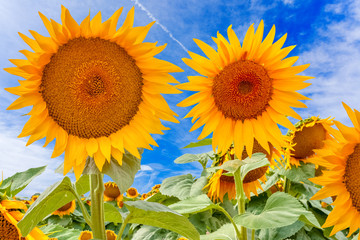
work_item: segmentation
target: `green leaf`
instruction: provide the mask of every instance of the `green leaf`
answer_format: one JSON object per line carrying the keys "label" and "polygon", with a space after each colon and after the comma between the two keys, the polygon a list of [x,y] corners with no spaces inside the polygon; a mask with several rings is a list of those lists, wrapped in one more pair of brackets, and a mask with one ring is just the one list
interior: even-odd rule
{"label": "green leaf", "polygon": [[204,176],[203,176],[199,178],[195,180],[195,181],[192,185],[190,191],[190,195],[188,196],[192,197],[200,195],[204,193],[203,190],[204,186],[208,183],[208,178]]}
{"label": "green leaf", "polygon": [[216,205],[208,198],[209,197],[205,194],[194,197],[185,199],[174,204],[167,206],[170,208],[175,211],[176,211],[181,214],[188,214],[192,213],[192,214],[208,210],[213,208],[217,208],[220,207]]}
{"label": "green leaf", "polygon": [[199,234],[195,228],[187,218],[165,206],[161,204],[157,203],[142,201],[137,201],[131,202],[129,201],[124,203],[130,212],[129,219],[129,223],[135,223],[147,225],[167,229],[171,231],[175,232],[187,238],[196,240],[199,239]]}
{"label": "green leaf", "polygon": [[260,189],[261,192],[265,192],[273,186],[280,178],[279,174],[277,173],[275,173],[269,177],[268,178],[264,184],[261,184],[261,185],[263,189],[263,190]]}
{"label": "green leaf", "polygon": [[180,237],[177,233],[171,232],[165,229],[159,228],[154,227],[150,226],[143,225],[133,236],[131,239],[134,240],[160,240],[158,239],[165,240],[175,240],[179,238]]}
{"label": "green leaf", "polygon": [[16,195],[22,190],[37,176],[41,174],[45,170],[46,166],[42,166],[42,167],[35,168],[31,168],[23,172],[19,172],[8,178],[3,181],[0,187],[0,191],[2,190],[9,189],[9,193],[8,191],[6,192],[7,196],[12,197]]}
{"label": "green leaf", "polygon": [[312,185],[314,185],[307,179],[315,177],[315,165],[310,163],[306,164],[305,164],[301,162],[301,166],[295,167],[290,168],[292,169],[282,169],[284,168],[279,169],[278,173],[281,175],[285,176],[292,181],[297,182],[303,182]]}
{"label": "green leaf", "polygon": [[309,211],[305,210],[304,208],[298,200],[290,195],[282,192],[277,192],[269,197],[262,212],[260,214],[256,215],[248,212],[237,216],[233,219],[236,223],[244,226],[251,229],[259,229],[274,228],[283,227],[292,224],[298,220],[304,221],[307,223],[320,228],[320,225],[313,214]]}
{"label": "green leaf", "polygon": [[197,142],[193,142],[188,145],[184,147],[183,148],[183,149],[187,148],[191,148],[210,145],[212,144],[212,139],[210,138],[207,139],[203,139]]}
{"label": "green leaf", "polygon": [[[73,194],[74,189],[69,177],[65,177],[64,179],[52,185],[46,189],[30,207],[26,213],[23,218],[18,224],[18,226],[24,236],[28,235],[31,230],[42,220],[48,215],[69,202],[75,199],[75,197]],[[77,192],[80,195],[84,194],[90,190],[90,188],[86,188],[87,184],[85,183],[89,181],[89,175],[84,175],[78,180],[79,184],[76,184]]]}
{"label": "green leaf", "polygon": [[262,153],[254,153],[251,158],[249,157],[243,160],[242,161],[243,165],[241,168],[241,175],[242,181],[248,173],[253,170],[259,168],[270,165],[270,163],[266,157],[266,155]]}
{"label": "green leaf", "polygon": [[52,238],[56,238],[59,240],[78,240],[78,238],[80,235],[81,231],[76,229],[73,229],[65,228],[59,225],[49,224],[42,227],[40,228],[42,232]]}
{"label": "green leaf", "polygon": [[175,163],[179,164],[183,164],[197,161],[199,162],[203,162],[209,160],[207,159],[215,153],[212,151],[210,151],[210,152],[198,154],[185,154],[181,156],[174,160]]}
{"label": "green leaf", "polygon": [[[212,233],[205,235],[201,235],[200,238],[202,240],[215,240],[213,239],[220,240],[234,240],[236,239],[236,235],[234,230],[234,226],[231,224],[229,223],[224,225],[216,231]],[[237,227],[240,229],[240,226]]]}
{"label": "green leaf", "polygon": [[183,200],[191,196],[196,196],[194,195],[202,194],[202,189],[205,185],[207,180],[204,179],[207,177],[201,177],[194,182],[193,178],[191,174],[185,174],[187,175],[183,175],[171,177],[164,180],[161,185],[160,190],[161,193],[168,196],[173,196],[178,198],[181,200]]}
{"label": "green leaf", "polygon": [[108,203],[104,203],[104,207],[105,221],[116,223],[122,223],[123,221],[122,217],[120,213],[116,207]]}
{"label": "green leaf", "polygon": [[296,221],[296,222],[290,225],[279,228],[261,229],[259,233],[259,238],[261,239],[265,239],[280,240],[285,239],[294,235],[305,225],[304,223],[300,221]]}
{"label": "green leaf", "polygon": [[51,215],[51,216],[47,218],[48,225],[49,224],[56,225],[60,225],[64,227],[65,227],[69,226],[72,222],[72,219],[70,215],[66,215],[62,217],[61,217],[57,215]]}

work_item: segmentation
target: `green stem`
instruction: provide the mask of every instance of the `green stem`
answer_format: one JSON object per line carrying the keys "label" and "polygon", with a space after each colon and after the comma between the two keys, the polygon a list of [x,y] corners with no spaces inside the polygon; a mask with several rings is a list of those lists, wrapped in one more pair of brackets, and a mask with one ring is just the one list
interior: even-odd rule
{"label": "green stem", "polygon": [[252,229],[252,233],[251,238],[253,240],[255,240],[255,229]]}
{"label": "green stem", "polygon": [[289,193],[290,188],[291,184],[291,182],[285,175],[284,180],[284,191],[285,193]]}
{"label": "green stem", "polygon": [[92,227],[92,225],[91,218],[83,202],[78,194],[76,189],[76,185],[74,183],[73,187],[72,192],[74,195],[78,203],[83,214],[83,216],[86,222],[90,227],[91,229]]}
{"label": "green stem", "polygon": [[218,205],[217,209],[225,214],[225,215],[230,221],[234,227],[238,240],[239,239],[241,238],[241,234],[236,224],[233,220],[232,218],[226,210],[219,206]]}
{"label": "green stem", "polygon": [[105,228],[104,207],[103,193],[104,193],[103,175],[99,173],[100,174],[91,174],[90,177],[90,182],[91,204],[91,214],[92,230],[94,238],[100,239],[102,240],[106,240]]}
{"label": "green stem", "polygon": [[129,213],[122,224],[118,234],[116,240],[121,240],[122,238],[123,233],[127,224],[130,219],[131,213]]}
{"label": "green stem", "polygon": [[[236,197],[238,206],[238,211],[239,215],[244,214],[245,212],[245,195],[243,187],[243,182],[242,180],[240,170],[241,172],[241,168],[240,166],[236,172],[235,170],[234,176],[236,193]],[[240,230],[241,234],[241,240],[247,240],[247,229],[243,226],[242,225]]]}

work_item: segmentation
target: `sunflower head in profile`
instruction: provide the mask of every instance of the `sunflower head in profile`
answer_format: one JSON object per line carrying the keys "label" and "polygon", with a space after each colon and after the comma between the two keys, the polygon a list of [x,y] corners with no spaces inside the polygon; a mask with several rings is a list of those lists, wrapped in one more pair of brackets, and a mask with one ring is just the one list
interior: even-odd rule
{"label": "sunflower head in profile", "polygon": [[129,198],[137,198],[139,194],[136,188],[132,187],[130,188],[126,191],[126,196]]}
{"label": "sunflower head in profile", "polygon": [[333,119],[328,118],[322,119],[314,116],[300,121],[295,125],[295,130],[289,130],[287,136],[286,142],[287,144],[283,151],[283,153],[287,167],[293,166],[300,166],[300,162],[311,162],[316,164],[316,156],[315,152],[323,148],[324,146],[324,141],[332,139],[332,138],[328,130],[333,124]]}
{"label": "sunflower head in profile", "polygon": [[168,73],[182,71],[180,68],[166,61],[155,58],[165,47],[143,41],[153,23],[146,26],[133,27],[134,17],[134,7],[129,11],[123,25],[117,29],[117,22],[123,8],[118,9],[108,20],[102,22],[101,11],[91,19],[89,14],[79,25],[71,16],[68,9],[62,7],[61,15],[62,25],[40,13],[41,18],[51,37],[45,37],[34,31],[29,31],[33,38],[20,34],[21,38],[29,45],[32,50],[21,50],[27,59],[14,59],[10,60],[16,67],[5,68],[7,72],[21,77],[26,80],[19,80],[20,86],[7,88],[8,92],[20,96],[7,108],[11,111],[32,105],[32,110],[28,113],[30,117],[19,137],[30,136],[27,145],[46,137],[45,146],[55,139],[56,141],[52,157],[56,157],[65,152],[64,163],[64,175],[73,168],[77,179],[83,171],[88,155],[92,158],[100,171],[107,160],[110,164],[112,156],[121,165],[125,150],[140,159],[138,148],[152,149],[150,145],[158,146],[150,134],[162,134],[167,128],[162,125],[161,120],[179,122],[161,94],[181,93],[171,83],[179,83]]}
{"label": "sunflower head in profile", "polygon": [[318,200],[333,196],[334,201],[332,204],[334,207],[328,216],[322,228],[333,226],[330,236],[341,230],[349,227],[349,233],[348,237],[358,229],[360,228],[360,189],[359,185],[360,181],[360,112],[352,109],[343,102],[343,105],[354,127],[348,127],[337,121],[333,121],[339,130],[334,130],[330,133],[335,137],[336,141],[325,140],[325,150],[317,152],[318,158],[318,164],[323,166],[329,170],[324,171],[322,176],[310,179],[313,183],[324,186],[310,199]]}
{"label": "sunflower head in profile", "polygon": [[270,154],[269,143],[277,149],[281,149],[285,142],[277,123],[294,130],[293,124],[285,116],[290,116],[300,120],[302,118],[290,107],[306,107],[306,105],[298,100],[309,99],[296,91],[311,85],[303,81],[310,79],[311,77],[296,75],[306,69],[310,65],[293,66],[299,57],[291,57],[285,58],[295,46],[283,47],[286,38],[286,34],[274,43],[275,25],[263,40],[264,24],[261,20],[256,32],[253,25],[249,27],[241,47],[240,41],[230,26],[227,30],[229,41],[219,33],[213,39],[217,47],[217,51],[202,41],[195,39],[196,43],[208,58],[189,52],[191,59],[182,59],[186,64],[203,76],[188,76],[189,82],[178,85],[179,89],[198,92],[181,102],[177,106],[185,107],[197,104],[185,117],[193,117],[193,122],[197,120],[189,131],[192,131],[204,125],[199,140],[212,133],[212,145],[215,152],[216,147],[218,152],[225,153],[232,143],[237,154],[242,154],[245,145],[247,153],[251,157],[254,139]]}
{"label": "sunflower head in profile", "polygon": [[0,239],[13,240],[34,240],[32,239],[40,240],[44,240],[49,238],[38,228],[34,228],[26,237],[22,237],[21,233],[17,226],[18,221],[20,221],[24,214],[23,212],[27,210],[26,204],[21,201],[7,200],[2,200],[0,203]]}
{"label": "sunflower head in profile", "polygon": [[82,240],[88,240],[93,239],[93,233],[90,231],[85,230],[87,231],[82,231],[80,234],[79,238],[77,239]]}
{"label": "sunflower head in profile", "polygon": [[75,200],[72,201],[66,204],[52,213],[53,215],[57,215],[61,217],[63,217],[65,215],[69,215],[74,212],[74,211],[76,208],[76,204]]}
{"label": "sunflower head in profile", "polygon": [[[213,201],[219,199],[222,203],[224,195],[227,193],[229,199],[236,199],[235,181],[233,176],[223,175],[227,172],[221,168],[211,177],[208,184],[203,188],[208,188],[208,195]],[[268,169],[268,165],[260,168],[250,171],[245,177],[243,181],[243,188],[246,195],[249,200],[251,192],[258,196],[257,189],[262,189],[260,181],[265,183],[266,179],[266,173]],[[255,140],[254,139],[253,148],[253,153],[260,152],[266,154],[266,155],[270,162],[272,167],[276,165],[274,159],[280,159],[280,153],[270,145],[271,152],[270,154]],[[230,146],[229,152],[220,157],[220,161],[216,165],[221,165],[225,162],[229,160],[234,159],[234,148]],[[240,159],[243,160],[247,158],[248,156],[246,149],[244,148]]]}
{"label": "sunflower head in profile", "polygon": [[118,187],[116,183],[112,182],[108,181],[110,182],[108,182],[104,184],[105,188],[104,193],[104,201],[116,201],[122,196]]}

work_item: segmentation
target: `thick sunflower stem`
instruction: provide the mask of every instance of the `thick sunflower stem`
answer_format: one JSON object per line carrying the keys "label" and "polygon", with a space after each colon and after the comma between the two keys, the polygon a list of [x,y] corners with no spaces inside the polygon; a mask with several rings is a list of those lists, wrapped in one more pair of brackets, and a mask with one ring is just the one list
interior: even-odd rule
{"label": "thick sunflower stem", "polygon": [[92,230],[94,238],[104,240],[106,240],[105,228],[104,207],[103,193],[104,193],[103,175],[99,173],[100,174],[91,174],[90,177],[90,181],[91,203],[91,214]]}
{"label": "thick sunflower stem", "polygon": [[[235,186],[236,192],[236,196],[238,207],[238,211],[239,215],[244,214],[245,212],[245,195],[243,187],[243,182],[241,176],[241,172],[240,174],[241,167],[239,167],[239,168],[234,174]],[[241,240],[247,240],[247,229],[243,226],[241,226],[240,232],[241,236]]]}

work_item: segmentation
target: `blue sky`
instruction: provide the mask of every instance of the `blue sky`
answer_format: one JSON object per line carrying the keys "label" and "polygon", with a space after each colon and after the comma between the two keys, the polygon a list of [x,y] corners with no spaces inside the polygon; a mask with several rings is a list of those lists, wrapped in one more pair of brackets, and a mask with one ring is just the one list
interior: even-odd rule
{"label": "blue sky", "polygon": [[[133,0],[111,1],[99,0],[67,1],[43,0],[35,1],[15,0],[3,2],[0,6],[0,48],[1,54],[0,63],[3,68],[12,66],[8,59],[24,58],[18,51],[29,48],[16,33],[20,32],[29,35],[28,30],[34,30],[48,37],[48,35],[38,14],[38,10],[48,17],[60,22],[60,4],[66,6],[77,21],[82,21],[90,11],[92,17],[100,10],[104,19],[110,17],[114,11],[123,6],[124,10],[118,25],[121,25],[128,10],[135,5],[135,26],[145,25],[154,20],[157,21],[148,34],[146,41],[152,42],[157,41],[161,44],[168,43],[167,48],[157,57],[176,64],[184,69],[184,73],[173,74],[181,82],[187,81],[185,77],[197,74],[183,63],[181,58],[188,57],[187,50],[202,54],[192,39],[200,39],[213,46],[211,36],[216,36],[217,31],[225,35],[227,27],[231,24],[241,40],[252,22],[257,26],[262,18],[264,21],[266,34],[272,25],[276,25],[276,40],[287,32],[288,36],[285,46],[298,45],[290,54],[300,57],[297,64],[311,64],[304,74],[317,77],[309,81],[314,84],[300,92],[314,100],[306,102],[308,109],[296,109],[304,119],[312,115],[324,117],[332,116],[350,126],[345,110],[342,108],[341,101],[346,102],[352,108],[360,109],[360,80],[360,1],[288,0],[267,1],[249,0],[222,1],[214,0],[203,1],[193,0]],[[48,165],[46,172],[35,180],[21,195],[28,196],[36,192],[41,192],[52,183],[62,178],[60,174],[54,174],[53,170],[63,161],[63,156],[54,159],[50,158],[53,145],[42,149],[43,141],[36,142],[30,146],[25,147],[27,139],[18,139],[17,137],[28,118],[24,115],[29,109],[10,111],[4,109],[17,98],[2,89],[7,87],[16,86],[18,78],[0,70],[0,169],[6,177],[28,168]],[[146,192],[155,184],[170,176],[188,173],[198,176],[201,171],[200,164],[177,165],[173,163],[174,159],[185,153],[209,152],[210,148],[188,149],[180,149],[191,142],[195,141],[201,130],[188,133],[191,126],[191,119],[181,119],[192,108],[180,108],[175,105],[192,93],[186,92],[180,95],[169,95],[165,96],[171,108],[179,114],[180,125],[164,121],[164,125],[172,128],[163,135],[153,135],[160,147],[155,147],[153,151],[145,150],[142,160],[142,169],[138,174],[133,185],[141,192]]]}

